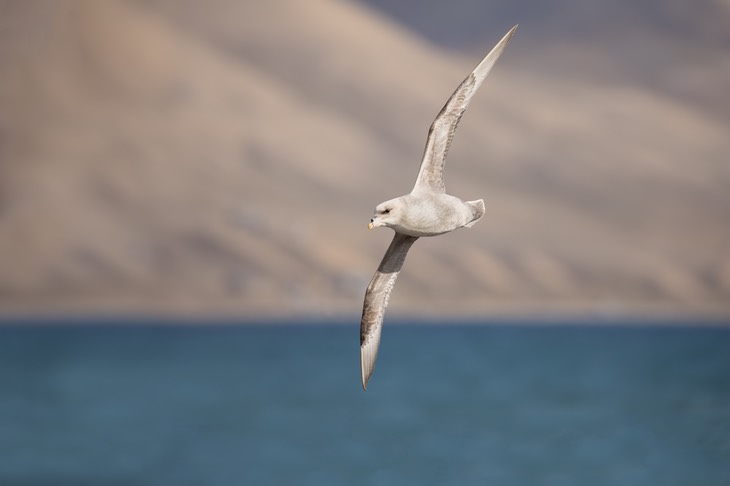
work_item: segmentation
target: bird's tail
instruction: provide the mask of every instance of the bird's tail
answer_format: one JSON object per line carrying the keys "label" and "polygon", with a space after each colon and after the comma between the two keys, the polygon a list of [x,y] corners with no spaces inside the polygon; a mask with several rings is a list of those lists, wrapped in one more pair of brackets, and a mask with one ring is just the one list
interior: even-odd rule
{"label": "bird's tail", "polygon": [[485,212],[485,205],[483,199],[471,201],[466,201],[466,204],[471,208],[472,212],[472,219],[465,226],[466,228],[470,228],[480,219],[481,219]]}

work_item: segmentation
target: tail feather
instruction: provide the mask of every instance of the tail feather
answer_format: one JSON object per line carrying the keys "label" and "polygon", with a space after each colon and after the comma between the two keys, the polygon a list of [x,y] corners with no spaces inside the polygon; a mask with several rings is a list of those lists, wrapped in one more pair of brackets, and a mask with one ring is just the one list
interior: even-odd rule
{"label": "tail feather", "polygon": [[465,225],[466,228],[470,228],[480,219],[481,219],[485,212],[485,205],[483,199],[471,201],[466,201],[466,204],[471,207],[473,216],[470,222]]}

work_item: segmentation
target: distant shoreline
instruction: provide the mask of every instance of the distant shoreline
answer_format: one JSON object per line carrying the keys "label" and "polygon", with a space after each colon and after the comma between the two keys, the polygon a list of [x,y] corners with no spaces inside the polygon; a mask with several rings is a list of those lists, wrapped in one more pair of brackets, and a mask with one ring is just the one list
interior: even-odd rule
{"label": "distant shoreline", "polygon": [[[536,312],[486,313],[478,315],[422,315],[410,313],[395,313],[386,320],[386,325],[413,326],[581,326],[587,327],[626,326],[718,327],[730,327],[730,315],[720,313],[664,312],[620,313],[610,314],[603,312]],[[0,327],[35,326],[40,327],[89,326],[94,327],[107,326],[200,327],[243,326],[358,326],[360,315],[328,314],[324,315],[296,314],[281,316],[259,316],[223,314],[192,314],[186,315],[158,313],[105,313],[78,312],[74,313],[0,313]]]}

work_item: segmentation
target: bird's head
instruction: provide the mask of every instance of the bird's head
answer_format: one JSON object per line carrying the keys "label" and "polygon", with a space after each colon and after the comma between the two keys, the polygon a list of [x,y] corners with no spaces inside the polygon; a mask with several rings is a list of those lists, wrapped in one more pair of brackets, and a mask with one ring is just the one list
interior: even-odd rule
{"label": "bird's head", "polygon": [[380,204],[376,208],[373,216],[368,224],[368,228],[371,229],[382,226],[391,227],[398,221],[398,205],[396,200],[391,200]]}

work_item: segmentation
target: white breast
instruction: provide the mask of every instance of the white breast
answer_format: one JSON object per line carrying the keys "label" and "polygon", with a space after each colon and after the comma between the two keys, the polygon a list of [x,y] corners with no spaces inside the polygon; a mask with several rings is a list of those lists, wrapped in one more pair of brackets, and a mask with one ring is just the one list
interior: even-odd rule
{"label": "white breast", "polygon": [[408,195],[404,209],[404,214],[398,226],[394,228],[398,232],[414,236],[434,236],[446,233],[462,227],[472,219],[472,213],[469,207],[458,198],[445,194],[428,193],[421,195]]}

